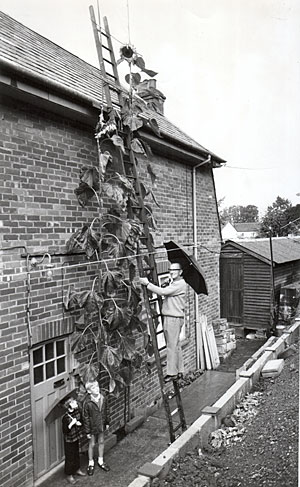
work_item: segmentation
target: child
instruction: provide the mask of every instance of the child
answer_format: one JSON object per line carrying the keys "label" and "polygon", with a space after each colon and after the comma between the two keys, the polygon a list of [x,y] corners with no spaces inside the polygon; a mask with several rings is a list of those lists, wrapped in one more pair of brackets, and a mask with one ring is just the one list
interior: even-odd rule
{"label": "child", "polygon": [[71,484],[77,483],[73,476],[74,475],[85,476],[86,474],[80,470],[79,445],[80,430],[82,429],[81,417],[77,401],[72,397],[65,401],[64,405],[67,410],[62,419],[62,427],[64,438],[65,462],[65,472],[67,476],[67,481]]}
{"label": "child", "polygon": [[97,380],[91,382],[87,382],[85,385],[87,391],[89,395],[85,400],[83,406],[83,422],[86,433],[89,440],[88,451],[88,455],[89,463],[87,469],[88,475],[93,475],[94,471],[94,447],[97,440],[98,443],[98,464],[100,468],[106,472],[110,470],[109,466],[105,463],[103,458],[104,454],[104,431],[108,426],[109,420],[107,402],[105,396],[100,393],[99,385]]}

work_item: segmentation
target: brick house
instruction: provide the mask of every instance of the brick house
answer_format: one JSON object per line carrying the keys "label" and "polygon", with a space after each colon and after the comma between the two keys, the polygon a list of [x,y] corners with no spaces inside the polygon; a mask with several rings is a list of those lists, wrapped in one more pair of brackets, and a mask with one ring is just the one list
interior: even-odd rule
{"label": "brick house", "polygon": [[[93,202],[87,209],[81,210],[73,192],[78,182],[80,166],[85,162],[97,164],[97,149],[93,133],[102,101],[102,80],[100,71],[1,12],[0,58],[1,110],[1,155],[0,278],[1,300],[0,311],[1,415],[1,486],[36,486],[47,473],[59,465],[63,457],[62,439],[59,420],[47,425],[44,420],[50,405],[66,391],[75,386],[73,371],[80,360],[87,359],[84,355],[73,355],[70,344],[75,318],[64,310],[62,299],[64,287],[69,283],[84,282],[96,270],[86,264],[84,256],[67,254],[65,245],[71,234],[97,213]],[[208,296],[200,295],[198,301],[190,291],[183,341],[185,371],[195,370],[197,366],[195,315],[198,309],[211,320],[219,317],[219,269],[220,231],[212,169],[225,162],[189,137],[163,115],[163,96],[157,91],[160,112],[154,113],[162,134],[161,139],[144,130],[141,135],[151,146],[154,155],[152,165],[158,177],[155,192],[161,208],[154,208],[158,229],[155,243],[159,249],[163,242],[171,239],[182,245],[197,246],[197,256],[204,270],[209,292]],[[159,387],[154,364],[150,365],[150,374],[142,370],[131,386],[131,415],[145,412],[159,397]],[[124,397],[111,398],[113,415],[111,430],[116,431],[124,425]],[[158,271],[163,274],[167,269],[166,254],[158,253]],[[141,164],[141,174],[147,173]]]}

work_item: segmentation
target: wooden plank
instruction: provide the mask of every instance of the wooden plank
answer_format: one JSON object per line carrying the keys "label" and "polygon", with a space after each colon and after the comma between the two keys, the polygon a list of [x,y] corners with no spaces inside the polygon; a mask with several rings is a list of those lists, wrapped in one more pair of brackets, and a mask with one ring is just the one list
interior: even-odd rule
{"label": "wooden plank", "polygon": [[197,321],[196,324],[196,351],[198,359],[198,365],[201,370],[205,370],[205,363],[203,345],[202,333],[202,329],[200,321]]}
{"label": "wooden plank", "polygon": [[205,315],[201,315],[200,320],[201,329],[202,333],[202,339],[204,347],[204,352],[206,364],[207,371],[212,369],[212,366],[209,352],[207,340],[206,329],[207,318]]}
{"label": "wooden plank", "polygon": [[206,322],[206,332],[209,351],[211,359],[212,367],[214,369],[215,369],[220,365],[220,361],[218,351],[217,349],[215,337],[212,324],[207,324]]}

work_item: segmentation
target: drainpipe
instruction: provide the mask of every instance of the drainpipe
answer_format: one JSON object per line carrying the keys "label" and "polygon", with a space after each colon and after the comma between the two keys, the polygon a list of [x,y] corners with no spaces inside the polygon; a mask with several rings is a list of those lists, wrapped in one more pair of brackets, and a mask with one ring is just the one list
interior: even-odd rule
{"label": "drainpipe", "polygon": [[[194,252],[194,256],[197,261],[197,249],[198,245],[197,232],[197,202],[196,179],[196,171],[198,168],[211,161],[211,156],[209,155],[207,159],[194,166],[192,170],[192,191],[193,213],[193,230]],[[199,323],[198,295],[194,292],[195,300],[195,314],[196,336],[196,363],[197,369],[204,367],[204,360],[202,340],[202,335]]]}

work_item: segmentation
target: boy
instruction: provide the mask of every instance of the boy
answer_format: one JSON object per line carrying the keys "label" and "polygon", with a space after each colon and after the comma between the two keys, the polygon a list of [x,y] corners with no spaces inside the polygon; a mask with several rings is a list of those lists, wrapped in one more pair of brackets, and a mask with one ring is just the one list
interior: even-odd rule
{"label": "boy", "polygon": [[79,441],[81,429],[82,428],[81,417],[78,407],[77,401],[72,397],[65,401],[64,405],[67,410],[62,419],[62,427],[64,438],[65,462],[65,472],[67,476],[67,481],[71,484],[77,483],[73,476],[74,475],[85,476],[86,474],[80,470],[79,445]]}
{"label": "boy", "polygon": [[88,475],[93,475],[94,471],[94,447],[96,442],[98,442],[98,466],[107,473],[111,469],[104,461],[104,430],[108,428],[108,422],[109,424],[107,401],[104,395],[100,391],[99,385],[97,380],[91,382],[87,382],[85,385],[87,391],[89,395],[85,400],[83,406],[83,422],[85,431],[89,440],[88,451],[88,455],[89,463],[87,469]]}

